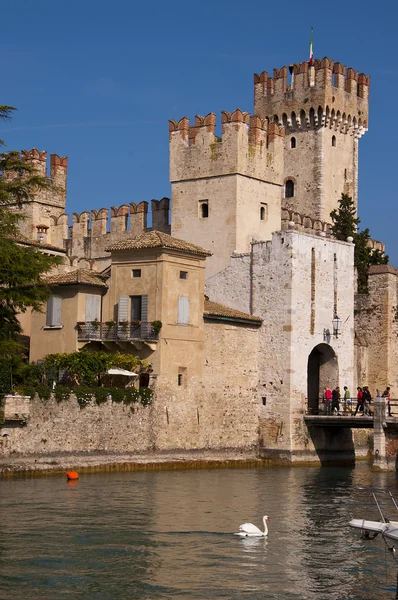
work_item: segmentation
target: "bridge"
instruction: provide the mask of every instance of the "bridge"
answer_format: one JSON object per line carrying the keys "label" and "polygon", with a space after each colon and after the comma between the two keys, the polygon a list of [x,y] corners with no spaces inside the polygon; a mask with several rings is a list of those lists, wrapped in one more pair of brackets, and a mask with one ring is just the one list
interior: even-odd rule
{"label": "bridge", "polygon": [[[308,427],[321,460],[327,458],[328,452],[333,453],[332,446],[336,446],[336,442],[341,445],[342,454],[352,459],[354,458],[354,449],[352,443],[352,438],[347,430],[358,429],[373,429],[374,438],[373,453],[373,468],[377,470],[398,471],[398,400],[391,400],[390,404],[392,416],[387,415],[386,398],[376,398],[372,407],[373,415],[352,414],[352,408],[347,412],[340,415],[312,414],[305,415],[304,420]],[[339,430],[339,435],[336,439],[337,430]],[[348,434],[343,434],[345,429]],[[332,434],[334,429],[336,433]]]}

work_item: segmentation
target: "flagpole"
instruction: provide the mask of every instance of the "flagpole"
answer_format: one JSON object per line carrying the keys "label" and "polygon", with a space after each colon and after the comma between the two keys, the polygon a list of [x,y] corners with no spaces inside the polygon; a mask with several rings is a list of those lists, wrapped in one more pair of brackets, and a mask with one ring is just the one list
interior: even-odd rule
{"label": "flagpole", "polygon": [[313,32],[314,28],[312,26],[311,29],[310,41],[309,50],[309,83],[310,87],[314,87],[315,85],[315,71],[314,67],[313,48]]}

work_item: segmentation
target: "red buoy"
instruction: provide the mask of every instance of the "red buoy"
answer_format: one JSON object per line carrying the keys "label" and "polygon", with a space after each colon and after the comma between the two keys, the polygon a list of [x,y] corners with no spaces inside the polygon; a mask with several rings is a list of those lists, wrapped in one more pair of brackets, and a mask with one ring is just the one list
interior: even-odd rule
{"label": "red buoy", "polygon": [[77,480],[78,478],[79,477],[77,472],[71,471],[66,473],[68,481],[69,480]]}

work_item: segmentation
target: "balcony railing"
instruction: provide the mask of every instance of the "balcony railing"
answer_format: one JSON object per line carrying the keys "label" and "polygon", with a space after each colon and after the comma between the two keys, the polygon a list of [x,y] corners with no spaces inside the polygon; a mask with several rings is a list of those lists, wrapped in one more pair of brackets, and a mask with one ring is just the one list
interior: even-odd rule
{"label": "balcony railing", "polygon": [[157,341],[159,338],[159,332],[153,328],[152,324],[148,322],[135,323],[129,322],[118,324],[111,324],[104,322],[88,322],[77,324],[77,336],[79,341],[123,341],[136,340]]}

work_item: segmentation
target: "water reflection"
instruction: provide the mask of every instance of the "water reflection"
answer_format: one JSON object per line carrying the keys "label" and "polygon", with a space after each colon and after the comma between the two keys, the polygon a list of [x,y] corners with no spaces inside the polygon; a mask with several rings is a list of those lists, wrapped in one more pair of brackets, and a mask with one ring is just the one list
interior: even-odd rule
{"label": "water reflection", "polygon": [[[64,597],[91,599],[144,599],[181,598],[188,600],[198,598],[303,599],[394,598],[396,568],[390,555],[386,557],[382,540],[364,543],[355,532],[348,529],[347,522],[354,517],[379,518],[371,495],[357,488],[375,486],[396,490],[397,484],[395,474],[375,474],[361,466],[354,469],[264,469],[95,474],[83,476],[73,487],[62,478],[18,479],[1,481],[0,560],[0,598],[18,600],[26,594],[32,600]],[[264,513],[271,517],[268,538],[241,538],[233,535],[241,523],[248,521],[261,526]]]}

